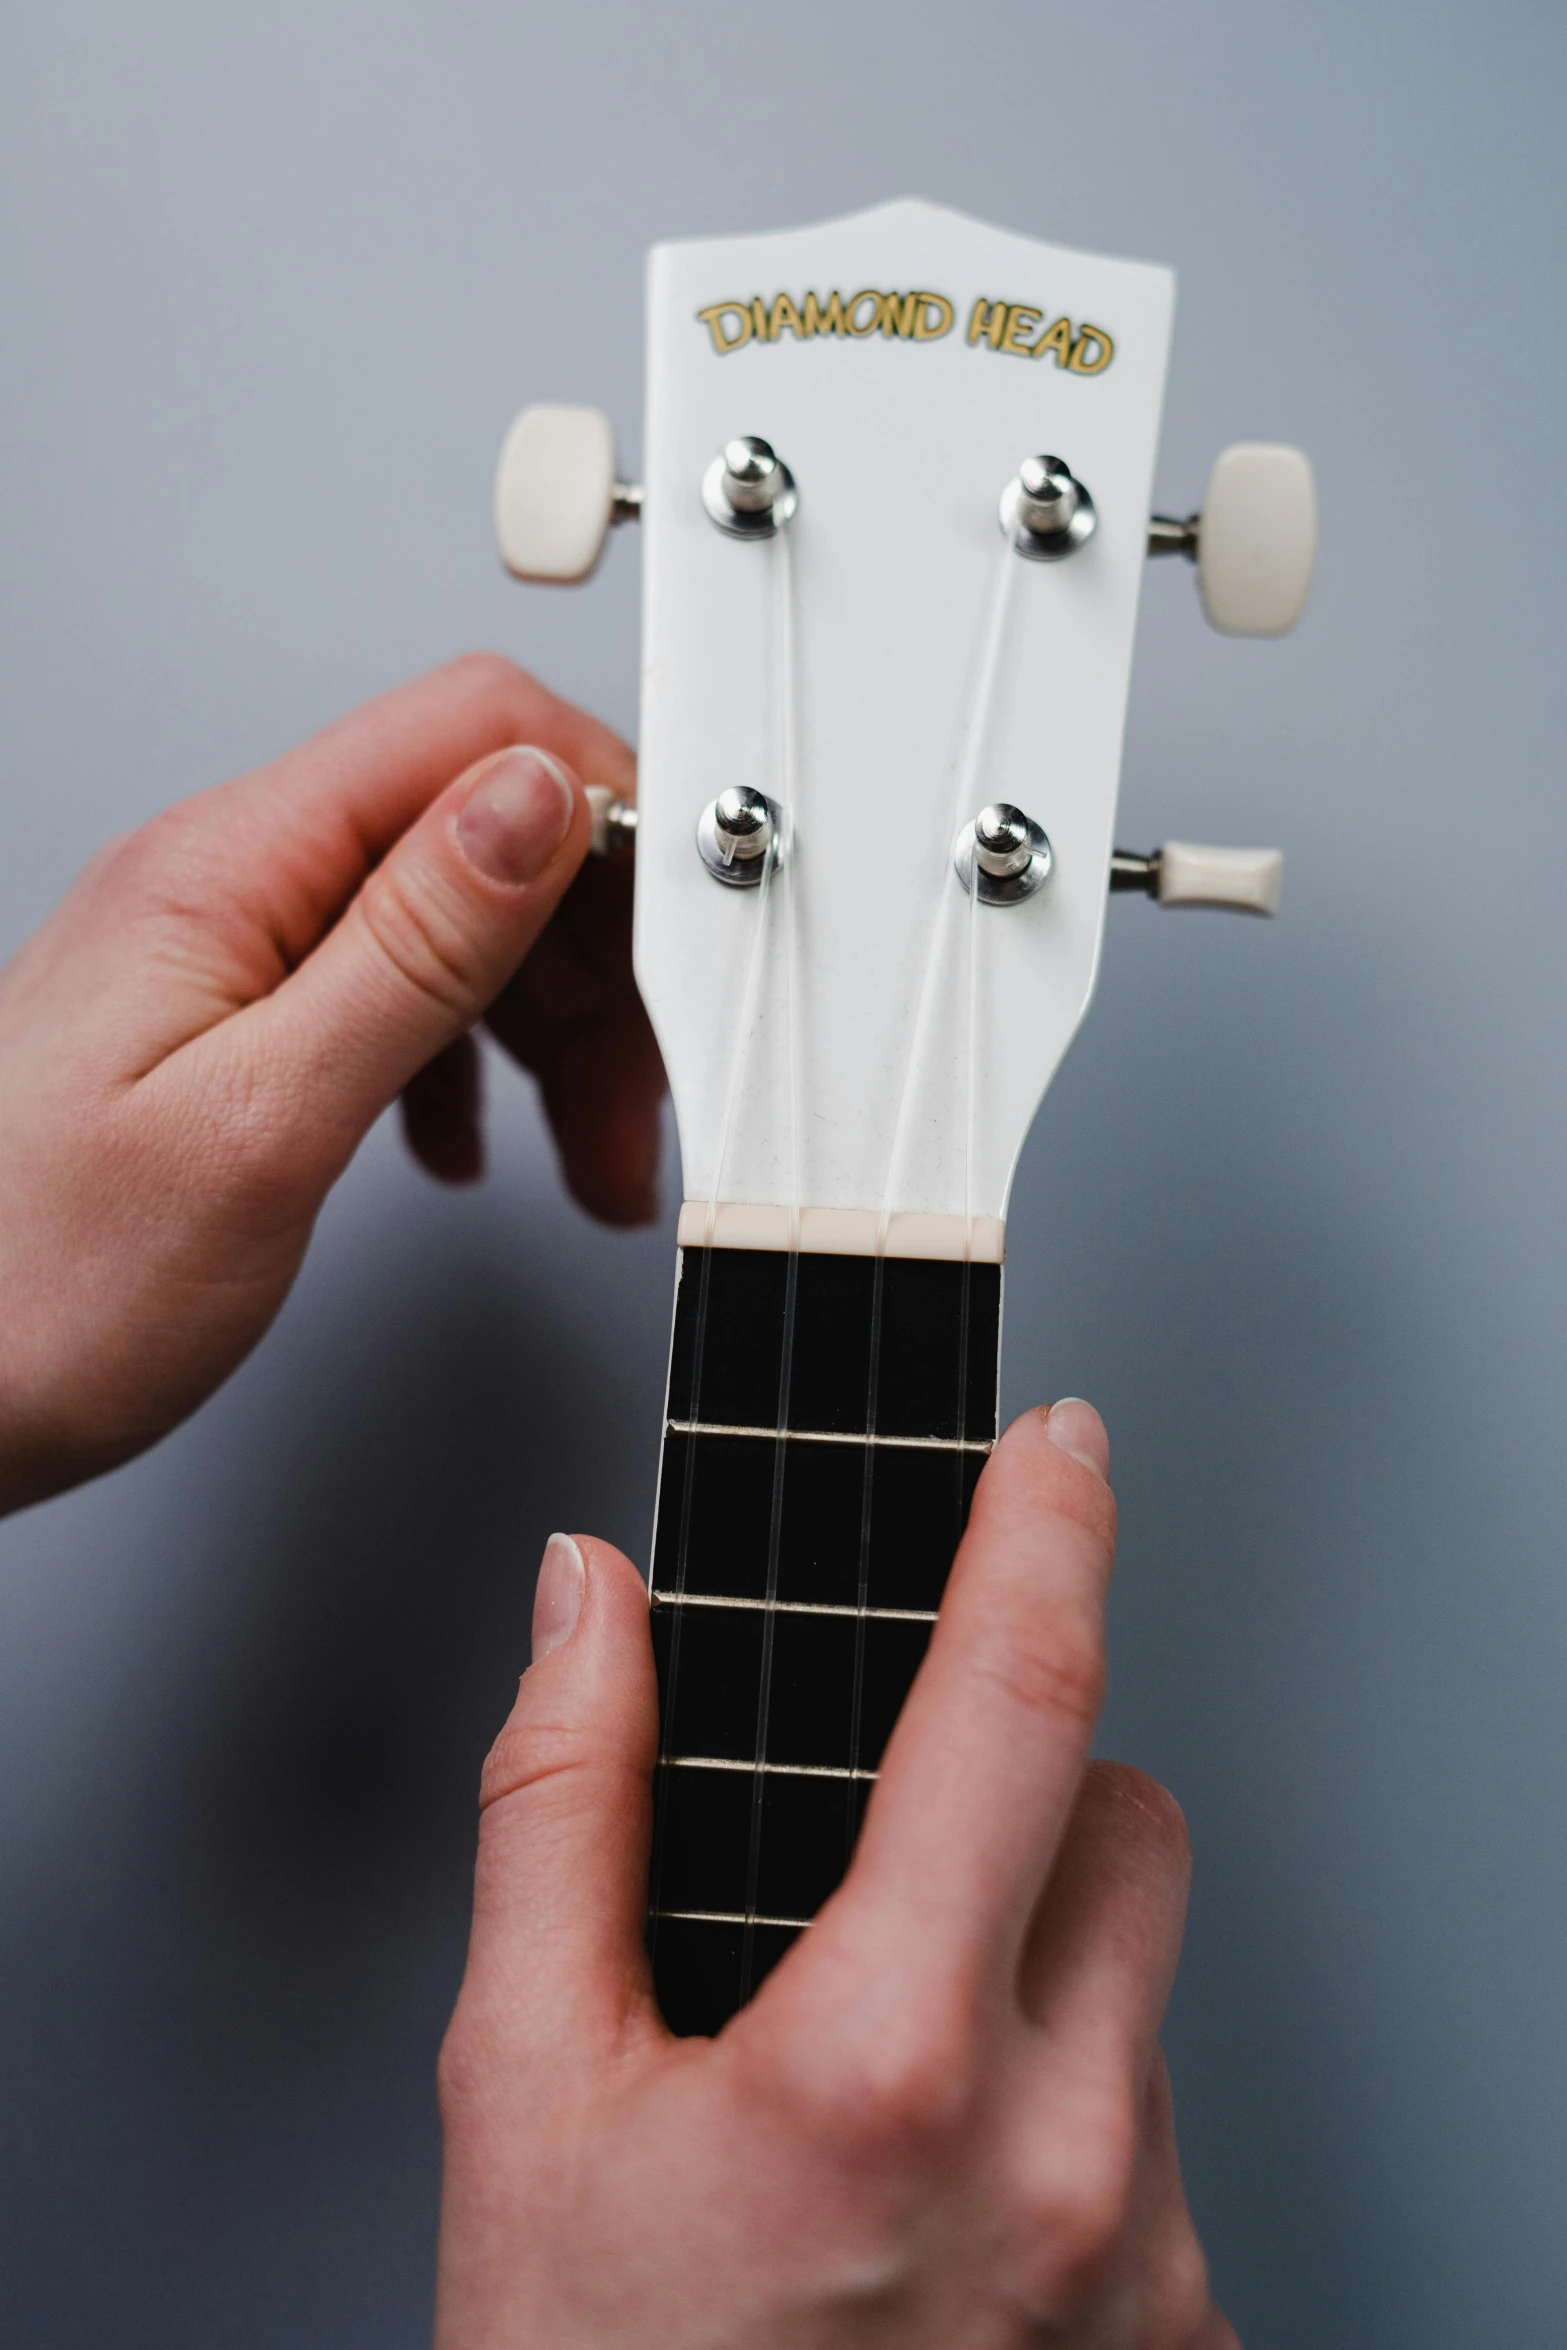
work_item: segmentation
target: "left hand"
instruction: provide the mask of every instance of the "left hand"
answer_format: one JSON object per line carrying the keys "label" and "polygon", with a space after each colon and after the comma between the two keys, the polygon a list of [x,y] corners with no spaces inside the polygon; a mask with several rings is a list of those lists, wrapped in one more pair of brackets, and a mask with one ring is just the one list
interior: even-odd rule
{"label": "left hand", "polygon": [[479,1173],[478,1058],[469,1030],[487,1012],[499,1038],[538,1075],[572,1189],[600,1217],[634,1223],[653,1214],[663,1071],[630,971],[630,874],[595,866],[567,896],[591,835],[586,782],[632,797],[635,761],[624,742],[502,659],[481,654],[380,698],[273,765],[184,802],[100,853],[56,913],[0,974],[0,1513],[80,1480],[141,1450],[200,1403],[260,1338],[287,1294],[324,1197],[371,1123],[402,1092],[410,1143],[433,1172],[458,1181]]}
{"label": "left hand", "polygon": [[552,1538],[536,1592],[533,1662],[484,1772],[474,1919],[466,1976],[440,2062],[446,2163],[435,2325],[440,2350],[1028,2350],[1239,2350],[1213,2298],[1179,2175],[1170,2091],[1156,2039],[1181,1940],[1190,1856],[1175,1801],[1138,1772],[1085,1759],[1104,1684],[1103,1611],[1115,1533],[1105,1428],[1074,1398],[1013,1424],[984,1470],[927,1655],[890,1742],[845,1882],[717,2039],[671,2038],[656,2010],[644,1937],[658,1707],[646,1588],[630,1561],[601,1541]]}

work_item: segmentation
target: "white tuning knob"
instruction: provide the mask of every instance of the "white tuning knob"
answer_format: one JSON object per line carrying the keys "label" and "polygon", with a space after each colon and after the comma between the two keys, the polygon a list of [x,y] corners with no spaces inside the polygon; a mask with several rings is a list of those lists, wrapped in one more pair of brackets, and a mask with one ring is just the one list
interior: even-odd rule
{"label": "white tuning knob", "polygon": [[1302,452],[1286,445],[1241,443],[1223,449],[1212,468],[1202,513],[1181,519],[1156,514],[1149,523],[1149,554],[1184,554],[1197,564],[1203,608],[1212,626],[1226,633],[1263,636],[1286,634],[1300,618],[1311,583],[1317,547],[1317,509],[1312,467]]}
{"label": "white tuning knob", "polygon": [[1317,549],[1317,507],[1312,467],[1302,451],[1282,444],[1239,443],[1223,449],[1212,468],[1198,526],[1196,556],[1200,591],[1206,616],[1214,627],[1227,633],[1273,637],[1289,631],[1301,617],[1311,582]]}
{"label": "white tuning knob", "polygon": [[1166,906],[1195,905],[1220,907],[1272,916],[1278,909],[1282,886],[1283,854],[1279,850],[1227,848],[1167,841],[1158,854],[1158,901]]}
{"label": "white tuning knob", "polygon": [[1279,909],[1284,855],[1279,850],[1226,848],[1171,841],[1149,856],[1116,849],[1111,858],[1110,887],[1112,892],[1138,891],[1171,906],[1207,906],[1271,915]]}
{"label": "white tuning knob", "polygon": [[613,431],[607,418],[597,410],[579,406],[533,405],[521,411],[509,430],[501,454],[495,485],[495,523],[502,561],[516,576],[535,581],[570,583],[586,579],[598,561],[611,523],[640,512],[640,493],[617,481]]}

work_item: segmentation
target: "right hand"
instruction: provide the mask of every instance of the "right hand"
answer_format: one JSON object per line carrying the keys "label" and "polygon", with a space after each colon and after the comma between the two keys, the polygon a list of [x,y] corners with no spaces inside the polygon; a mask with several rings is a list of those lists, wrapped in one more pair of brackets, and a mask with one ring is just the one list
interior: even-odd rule
{"label": "right hand", "polygon": [[664,1074],[630,969],[630,875],[599,864],[577,877],[591,831],[584,783],[632,796],[635,760],[624,742],[502,659],[473,655],[365,706],[271,766],[187,800],[100,852],[58,910],[0,973],[0,1513],[127,1459],[199,1404],[265,1331],[293,1281],[323,1199],[374,1119],[402,1093],[410,1142],[433,1173],[464,1181],[481,1166],[475,1024],[482,1018],[539,1079],[571,1187],[595,1214],[629,1224],[652,1216]]}
{"label": "right hand", "polygon": [[847,1880],[744,2011],[714,2040],[670,2038],[655,2008],[643,1942],[656,1694],[645,1590],[630,1562],[603,1543],[554,1538],[539,1582],[533,1664],[485,1770],[470,1963],[440,2065],[447,2154],[438,2287],[437,2350],[1016,2350],[1043,2341],[1084,2350],[1238,2350],[1214,2302],[1181,2185],[1159,2029],[1181,1939],[1188,1874],[1185,1828],[1173,1799],[1135,1771],[1085,1760],[1103,1684],[1103,1606],[1115,1536],[1105,1431],[1090,1407],[1072,1400],[1013,1424],[984,1472],[925,1665],[893,1737]]}

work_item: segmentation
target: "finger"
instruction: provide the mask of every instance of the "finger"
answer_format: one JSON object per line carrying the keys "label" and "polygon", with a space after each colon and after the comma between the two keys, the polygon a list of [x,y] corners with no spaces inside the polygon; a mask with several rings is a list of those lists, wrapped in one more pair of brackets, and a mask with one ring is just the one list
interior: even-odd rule
{"label": "finger", "polygon": [[[393,844],[475,762],[509,744],[532,741],[585,780],[629,792],[635,779],[633,754],[613,734],[496,656],[472,656],[378,699],[266,768],[179,803],[98,855],[38,942],[59,961],[100,1032],[107,1026],[126,1072],[140,1077],[192,1039],[275,990],[309,953]],[[127,971],[152,964],[162,982],[155,989],[127,987]]]}
{"label": "finger", "polygon": [[[1181,2176],[1168,2069],[1157,2049],[1140,2100],[1138,2142],[1129,2211],[1105,2272],[1087,2279],[1094,2308],[1091,2339],[1105,2343],[1168,2343],[1184,2350],[1240,2350],[1235,2335],[1211,2299],[1206,2262],[1190,2213]],[[1058,2126],[1049,2133],[1057,2148],[1063,2144]]]}
{"label": "finger", "polygon": [[1085,1773],[1063,1841],[1025,1945],[1019,1983],[1022,2006],[1038,2028],[1044,2065],[1072,2073],[1088,2091],[1126,2080],[1141,2099],[1179,1957],[1190,1877],[1190,1848],[1183,1816],[1173,1797],[1153,1780],[1123,1765],[1094,1761]]}
{"label": "finger", "polygon": [[328,937],[270,997],[251,1005],[188,1049],[215,1053],[246,1087],[282,1090],[292,1123],[307,1130],[327,1173],[346,1161],[364,1130],[420,1069],[477,1020],[547,924],[588,846],[591,817],[580,785],[560,762],[531,746],[519,746],[483,762],[451,786],[370,875]]}
{"label": "finger", "polygon": [[435,1178],[458,1185],[479,1180],[484,1168],[482,1117],[482,1061],[472,1033],[465,1031],[414,1075],[403,1088],[400,1104],[405,1136],[412,1154]]}
{"label": "finger", "polygon": [[547,1061],[541,1075],[541,1090],[569,1187],[583,1206],[609,1224],[631,1226],[651,1222],[658,1214],[658,1176],[662,1142],[661,1107],[665,1091],[664,1067],[650,1026],[639,1008],[620,1022],[564,1046]]}
{"label": "finger", "polygon": [[568,1184],[589,1211],[616,1225],[646,1221],[657,1212],[657,1167],[662,1141],[661,1106],[666,1087],[660,1054],[636,985],[631,960],[632,876],[624,860],[588,860],[535,953],[489,1010],[488,1025],[507,1051],[538,1078]]}
{"label": "finger", "polygon": [[264,889],[285,965],[297,964],[390,848],[460,775],[497,750],[519,743],[534,744],[566,763],[584,781],[630,795],[636,766],[628,746],[609,729],[497,654],[467,655],[352,712],[279,761],[186,804],[186,812],[202,816],[252,893]]}
{"label": "finger", "polygon": [[879,1947],[931,1979],[988,1980],[999,1995],[1012,1996],[1025,1933],[1075,1797],[1103,1688],[1103,1603],[1113,1558],[1114,1503],[1096,1461],[1109,1459],[1102,1425],[1088,1406],[1072,1401],[1019,1419],[1004,1434],[980,1481],[930,1647],[887,1752],[845,1891]]}
{"label": "finger", "polygon": [[618,2035],[630,2024],[660,2032],[643,1941],[651,1818],[650,1782],[657,1737],[656,1687],[645,1588],[630,1561],[603,1541],[555,1535],[546,1550],[534,1611],[534,1660],[522,1679],[517,1702],[484,1767],[473,1932],[463,1998],[471,2022],[476,2008],[518,2062],[571,2061],[587,2033]]}

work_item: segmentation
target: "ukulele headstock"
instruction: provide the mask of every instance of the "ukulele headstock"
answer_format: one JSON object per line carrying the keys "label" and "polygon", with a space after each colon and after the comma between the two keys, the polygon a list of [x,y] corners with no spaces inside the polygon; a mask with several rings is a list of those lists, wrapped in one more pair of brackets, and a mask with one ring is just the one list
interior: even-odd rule
{"label": "ukulele headstock", "polygon": [[[646,475],[639,491],[618,481],[609,426],[591,410],[527,409],[512,428],[496,489],[502,556],[523,577],[579,580],[592,570],[612,521],[639,513],[646,536],[636,911],[636,968],[670,1071],[686,1169],[682,1240],[848,1252],[999,1258],[1011,1174],[1032,1117],[1091,997],[1109,888],[1270,912],[1277,901],[1277,856],[1178,848],[1146,860],[1113,851],[1113,826],[1138,595],[1149,551],[1191,555],[1215,626],[1264,635],[1289,627],[1306,595],[1316,535],[1310,468],[1298,452],[1253,444],[1223,453],[1201,518],[1148,520],[1173,306],[1170,272],[1035,243],[917,201],[796,232],[659,246],[649,258]],[[605,838],[630,827],[609,809]]]}

